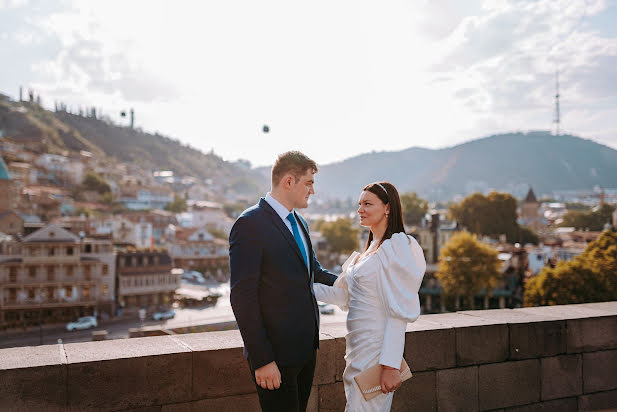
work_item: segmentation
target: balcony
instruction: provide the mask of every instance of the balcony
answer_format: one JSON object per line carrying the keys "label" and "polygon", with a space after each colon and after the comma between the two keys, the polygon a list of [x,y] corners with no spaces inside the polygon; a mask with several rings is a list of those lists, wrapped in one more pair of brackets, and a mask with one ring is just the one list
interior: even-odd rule
{"label": "balcony", "polygon": [[[617,406],[617,317],[617,302],[532,308],[472,311],[422,316],[407,328],[405,356],[414,374],[394,395],[392,411],[469,410],[557,410],[561,411],[614,410]],[[259,410],[258,400],[242,352],[242,341],[238,331],[227,331],[5,349],[0,350],[0,410],[113,410],[138,409],[163,411],[220,410],[252,411]],[[308,411],[343,411],[345,403],[342,379],[345,347],[345,325],[337,324],[322,328],[321,345]]]}

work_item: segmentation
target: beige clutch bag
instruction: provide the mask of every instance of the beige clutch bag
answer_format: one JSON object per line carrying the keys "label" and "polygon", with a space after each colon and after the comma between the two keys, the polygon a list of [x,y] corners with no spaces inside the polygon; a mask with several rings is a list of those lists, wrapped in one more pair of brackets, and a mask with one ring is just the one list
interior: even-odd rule
{"label": "beige clutch bag", "polygon": [[[380,364],[376,364],[355,376],[354,379],[360,390],[365,400],[368,401],[381,393],[381,386],[380,381],[382,368]],[[401,374],[401,380],[404,381],[412,377],[412,373],[404,358],[403,358],[400,370]]]}

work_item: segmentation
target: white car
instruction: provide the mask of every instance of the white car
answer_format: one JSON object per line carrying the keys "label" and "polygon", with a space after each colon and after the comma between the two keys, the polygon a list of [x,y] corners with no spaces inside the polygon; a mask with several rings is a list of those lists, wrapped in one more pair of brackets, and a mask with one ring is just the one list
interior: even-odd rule
{"label": "white car", "polygon": [[321,314],[328,315],[334,314],[334,309],[331,305],[324,303],[318,303],[319,310]]}
{"label": "white car", "polygon": [[175,317],[175,311],[172,309],[167,309],[169,310],[157,312],[153,314],[153,319],[158,321],[159,320],[163,320],[170,319]]}
{"label": "white car", "polygon": [[86,317],[81,317],[76,320],[78,321],[68,323],[66,326],[67,331],[87,329],[98,326],[96,318],[93,316],[84,316]]}

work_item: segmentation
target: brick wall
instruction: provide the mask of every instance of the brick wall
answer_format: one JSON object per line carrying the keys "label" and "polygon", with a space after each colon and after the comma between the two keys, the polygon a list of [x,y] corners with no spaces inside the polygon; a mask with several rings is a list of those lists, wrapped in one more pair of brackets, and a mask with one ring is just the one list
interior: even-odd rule
{"label": "brick wall", "polygon": [[[462,312],[422,316],[407,328],[405,355],[415,375],[395,393],[392,411],[447,411],[451,410],[554,411],[617,410],[617,301],[593,304]],[[6,349],[0,350],[0,410],[48,410],[235,411],[260,410],[242,351],[242,342],[238,331],[217,332]],[[342,380],[346,332],[344,324],[323,327],[320,352],[309,407],[311,411],[343,411],[345,402]]]}

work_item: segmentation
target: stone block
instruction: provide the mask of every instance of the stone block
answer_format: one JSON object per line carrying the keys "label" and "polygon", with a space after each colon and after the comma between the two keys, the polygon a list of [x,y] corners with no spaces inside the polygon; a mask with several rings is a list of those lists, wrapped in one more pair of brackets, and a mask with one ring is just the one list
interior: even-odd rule
{"label": "stone block", "polygon": [[314,375],[313,384],[321,385],[322,384],[334,383],[336,379],[336,340],[332,338],[323,339],[323,337],[320,341],[320,346],[317,352],[317,358],[315,371]]}
{"label": "stone block", "polygon": [[583,389],[585,393],[605,391],[617,389],[617,350],[603,351],[583,354]]}
{"label": "stone block", "polygon": [[566,321],[543,321],[545,322],[522,323],[514,323],[509,325],[510,339],[510,359],[515,360],[551,356],[566,353],[567,347],[567,336]]}
{"label": "stone block", "polygon": [[318,412],[319,410],[319,387],[315,385],[313,385],[311,389],[311,393],[308,402],[306,411],[309,412]]}
{"label": "stone block", "polygon": [[589,352],[617,348],[617,316],[602,317],[579,319],[572,319],[567,321],[567,331],[568,335],[567,344],[567,349],[568,353]]}
{"label": "stone block", "polygon": [[530,359],[532,360],[525,360],[483,365],[479,365],[479,406],[480,410],[487,410],[522,405],[534,403],[540,400],[540,360]]}
{"label": "stone block", "polygon": [[541,358],[541,371],[542,375],[541,384],[541,400],[548,400],[579,395],[582,393],[582,360],[581,355],[564,355],[555,357]]}
{"label": "stone block", "polygon": [[509,331],[507,325],[487,325],[483,326],[460,328],[455,328],[456,338],[456,353],[457,365],[461,366],[497,362],[501,362],[507,360],[509,355]]}
{"label": "stone block", "polygon": [[319,412],[339,412],[345,410],[346,400],[343,382],[336,382],[331,384],[319,385]]}
{"label": "stone block", "polygon": [[418,320],[408,326],[406,335],[405,352],[405,358],[409,365],[413,373],[428,370],[452,368],[456,365],[456,357],[455,330],[451,327],[438,324],[427,321]]}
{"label": "stone block", "polygon": [[436,383],[437,405],[438,410],[478,410],[478,366],[443,370],[436,371]]}
{"label": "stone block", "polygon": [[66,357],[64,353],[63,345],[46,345],[34,347],[20,347],[0,349],[0,410],[64,410],[67,404],[66,390],[67,386],[66,369]]}
{"label": "stone block", "polygon": [[206,398],[218,398],[257,392],[251,376],[248,363],[243,353],[242,342],[237,331],[228,332],[213,332],[194,334],[178,335],[173,337],[192,351],[192,400],[198,400]]}
{"label": "stone block", "polygon": [[497,318],[487,319],[458,312],[454,313],[427,315],[421,319],[428,321],[452,327],[455,329],[456,352],[456,366],[464,366],[486,363],[501,362],[508,359],[509,351],[509,334],[507,322]]}
{"label": "stone block", "polygon": [[335,343],[334,366],[335,364],[335,381],[342,381],[342,377],[346,364],[345,360],[346,346],[346,341],[345,337],[347,333],[346,323],[335,323],[331,324],[321,325],[320,330],[321,339],[334,339]]}
{"label": "stone block", "polygon": [[617,410],[617,389],[612,391],[602,392],[579,396],[578,401],[578,411],[602,411],[606,412],[613,411],[613,412]]}
{"label": "stone block", "polygon": [[426,372],[414,373],[411,379],[405,381],[402,385],[394,394],[391,412],[420,411],[437,411],[436,396],[436,372],[430,371]]}
{"label": "stone block", "polygon": [[[261,410],[257,393],[252,394],[236,395],[213,399],[207,399],[191,402],[192,407],[191,412],[213,411],[228,412],[236,412],[259,411]],[[168,412],[165,409],[164,412]],[[174,412],[176,410],[170,410]]]}
{"label": "stone block", "polygon": [[64,346],[68,362],[68,407],[77,410],[83,410],[95,408],[104,409],[127,409],[191,401],[192,364],[190,350],[168,336],[67,344]]}
{"label": "stone block", "polygon": [[505,408],[504,412],[578,412],[578,401],[576,397],[566,398],[548,401],[515,407]]}

